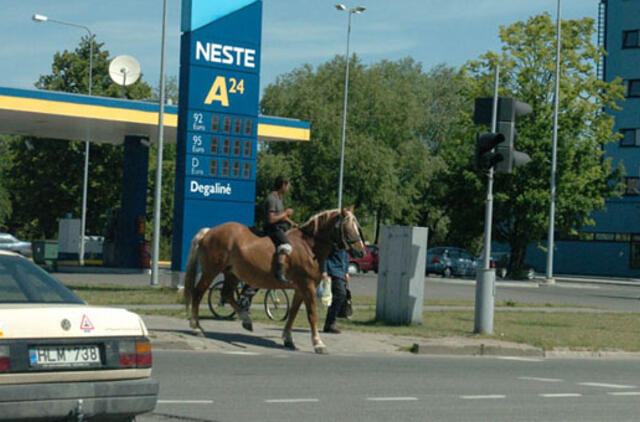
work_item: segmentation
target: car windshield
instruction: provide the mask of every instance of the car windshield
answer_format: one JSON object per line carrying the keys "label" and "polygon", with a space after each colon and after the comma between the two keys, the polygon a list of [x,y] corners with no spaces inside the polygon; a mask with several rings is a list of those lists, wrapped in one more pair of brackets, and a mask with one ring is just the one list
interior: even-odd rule
{"label": "car windshield", "polygon": [[84,302],[60,282],[51,276],[34,264],[23,258],[17,256],[7,255],[0,255],[0,303],[48,303],[83,304]]}

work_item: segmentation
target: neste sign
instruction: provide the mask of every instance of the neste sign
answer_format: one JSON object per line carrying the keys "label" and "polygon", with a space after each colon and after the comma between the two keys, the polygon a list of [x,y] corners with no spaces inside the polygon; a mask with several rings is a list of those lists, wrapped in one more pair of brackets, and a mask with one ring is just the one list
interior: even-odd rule
{"label": "neste sign", "polygon": [[195,62],[204,61],[214,63],[226,64],[253,69],[256,67],[255,62],[256,50],[254,49],[229,45],[225,45],[212,42],[206,42],[196,41]]}

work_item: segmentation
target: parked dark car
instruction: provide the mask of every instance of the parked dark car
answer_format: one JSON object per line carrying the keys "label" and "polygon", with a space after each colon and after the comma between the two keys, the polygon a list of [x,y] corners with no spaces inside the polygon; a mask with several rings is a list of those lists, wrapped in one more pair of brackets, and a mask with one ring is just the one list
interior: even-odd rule
{"label": "parked dark car", "polygon": [[18,239],[12,235],[8,233],[0,233],[0,250],[5,250],[15,252],[27,257],[32,257],[32,246],[30,242],[22,241]]}
{"label": "parked dark car", "polygon": [[[494,252],[491,257],[493,262],[495,262],[496,276],[503,279],[507,277],[507,274],[511,272],[509,264],[510,262],[510,252]],[[524,268],[520,271],[522,271],[518,278],[523,277],[531,281],[535,276],[535,269],[531,266],[525,263]]]}
{"label": "parked dark car", "polygon": [[349,274],[355,274],[360,272],[365,273],[369,271],[378,272],[379,254],[379,247],[376,245],[366,245],[367,253],[361,258],[356,258],[349,256]]}
{"label": "parked dark car", "polygon": [[444,277],[461,276],[476,276],[477,259],[468,251],[464,249],[456,247],[435,247],[427,250],[427,260],[425,270],[425,275],[432,274],[438,274]]}

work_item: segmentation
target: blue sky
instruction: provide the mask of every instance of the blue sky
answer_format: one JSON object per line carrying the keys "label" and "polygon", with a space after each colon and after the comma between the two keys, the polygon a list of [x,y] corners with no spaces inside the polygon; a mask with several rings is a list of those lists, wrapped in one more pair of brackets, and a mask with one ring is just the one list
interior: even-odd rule
{"label": "blue sky", "polygon": [[[394,60],[410,56],[422,63],[426,70],[442,62],[455,67],[487,51],[499,49],[498,28],[539,13],[549,12],[555,20],[557,0],[349,0],[348,7],[363,5],[368,9],[361,15],[354,16],[352,21],[351,50],[360,56],[365,63],[374,63],[383,59]],[[0,0],[0,25],[3,41],[0,47],[0,87],[32,88],[39,75],[49,73],[53,56],[56,51],[75,48],[84,31],[51,23],[35,23],[30,20],[33,13],[40,13],[55,19],[83,24],[89,27],[110,52],[112,57],[125,54],[135,56],[141,64],[145,81],[153,85],[157,84],[160,64],[160,46],[162,11],[162,0],[55,0]],[[316,65],[345,53],[347,14],[333,8],[336,1],[314,0],[264,0],[261,88],[274,81],[276,77],[306,63]],[[179,40],[180,0],[168,0],[167,75],[177,75],[179,68]],[[598,0],[562,0],[563,18],[597,17]]]}

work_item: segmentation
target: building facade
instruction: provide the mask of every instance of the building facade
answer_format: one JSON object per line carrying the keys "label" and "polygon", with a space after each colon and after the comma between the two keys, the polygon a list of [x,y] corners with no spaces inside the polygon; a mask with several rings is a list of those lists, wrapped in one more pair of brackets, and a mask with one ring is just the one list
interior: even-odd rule
{"label": "building facade", "polygon": [[[586,274],[603,276],[640,277],[640,0],[601,0],[599,4],[598,25],[598,43],[608,52],[598,64],[598,77],[610,82],[617,77],[623,78],[626,89],[626,101],[621,104],[622,110],[616,111],[606,110],[615,116],[614,132],[623,135],[618,141],[607,144],[605,148],[605,157],[612,159],[615,166],[624,165],[626,175],[623,180],[625,187],[623,196],[607,200],[605,209],[593,214],[595,226],[583,228],[577,239],[557,241],[554,256],[554,274]],[[535,244],[528,249],[528,261],[540,272],[545,272],[547,254]]]}

